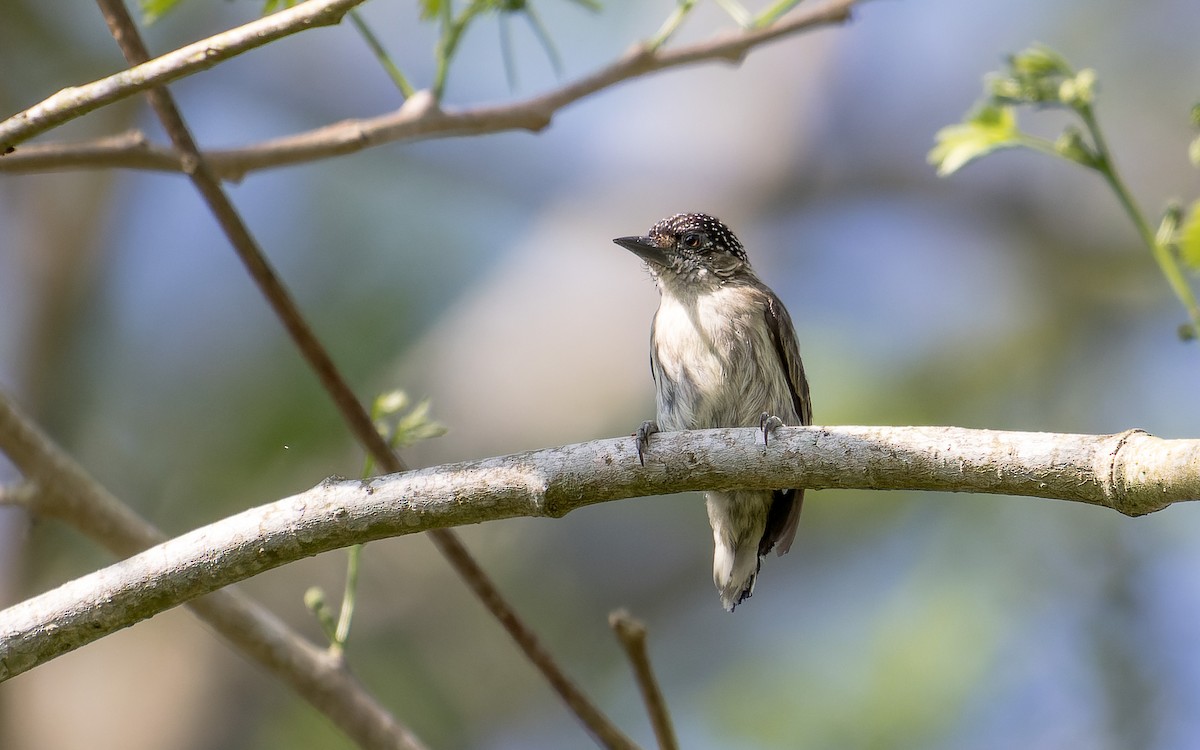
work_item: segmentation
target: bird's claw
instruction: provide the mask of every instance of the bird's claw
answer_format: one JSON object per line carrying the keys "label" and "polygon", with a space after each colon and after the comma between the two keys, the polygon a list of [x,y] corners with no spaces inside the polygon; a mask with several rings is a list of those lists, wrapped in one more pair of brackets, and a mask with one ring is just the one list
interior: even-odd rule
{"label": "bird's claw", "polygon": [[769,442],[769,435],[784,424],[781,418],[764,411],[760,417],[760,429],[763,434],[765,447]]}
{"label": "bird's claw", "polygon": [[649,447],[649,439],[651,435],[660,431],[660,429],[656,422],[647,420],[642,423],[635,434],[637,451],[640,465],[644,466],[644,455]]}

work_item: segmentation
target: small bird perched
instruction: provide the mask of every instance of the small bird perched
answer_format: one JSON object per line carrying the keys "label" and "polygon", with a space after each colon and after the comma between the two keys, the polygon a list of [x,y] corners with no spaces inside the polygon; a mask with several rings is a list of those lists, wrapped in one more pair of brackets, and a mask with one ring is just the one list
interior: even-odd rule
{"label": "small bird perched", "polygon": [[[781,424],[811,425],[810,396],[791,319],[780,300],[753,272],[742,244],[722,222],[705,214],[674,215],[655,224],[646,236],[618,237],[613,241],[644,259],[662,297],[651,327],[651,372],[656,388],[657,422],[644,422],[637,435],[640,459],[654,431],[759,426],[765,438]],[[706,493],[706,503],[715,543],[713,578],[725,608],[730,611],[752,594],[762,558],[774,548],[780,556],[788,551],[795,536],[803,498],[802,488],[769,491],[751,490]]]}

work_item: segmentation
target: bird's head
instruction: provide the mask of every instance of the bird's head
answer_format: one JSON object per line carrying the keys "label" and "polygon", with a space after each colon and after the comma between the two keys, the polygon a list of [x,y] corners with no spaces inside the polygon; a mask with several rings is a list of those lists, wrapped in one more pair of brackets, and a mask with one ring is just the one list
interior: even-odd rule
{"label": "bird's head", "polygon": [[750,273],[750,266],[743,246],[734,234],[718,219],[704,214],[691,213],[675,215],[657,222],[645,236],[622,237],[614,239],[615,243],[631,251],[647,262],[650,271],[665,289],[704,288],[715,287]]}

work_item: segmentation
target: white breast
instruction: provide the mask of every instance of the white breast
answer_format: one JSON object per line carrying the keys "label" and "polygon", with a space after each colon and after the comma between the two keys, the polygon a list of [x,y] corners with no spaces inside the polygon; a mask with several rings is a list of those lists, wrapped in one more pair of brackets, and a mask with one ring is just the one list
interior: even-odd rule
{"label": "white breast", "polygon": [[652,358],[657,389],[658,422],[664,430],[757,425],[763,410],[779,416],[787,423],[798,423],[787,382],[765,323],[763,302],[749,287],[729,285],[688,299],[664,292],[654,323]]}

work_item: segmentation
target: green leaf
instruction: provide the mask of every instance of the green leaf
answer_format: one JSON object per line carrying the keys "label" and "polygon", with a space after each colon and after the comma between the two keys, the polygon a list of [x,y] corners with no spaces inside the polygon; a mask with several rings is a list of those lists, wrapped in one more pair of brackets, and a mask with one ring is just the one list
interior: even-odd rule
{"label": "green leaf", "polygon": [[1177,232],[1184,211],[1177,201],[1170,201],[1162,216],[1154,241],[1157,245],[1165,247],[1173,245],[1177,238]]}
{"label": "green leaf", "polygon": [[318,587],[310,587],[304,594],[304,604],[315,617],[328,638],[333,641],[336,634],[336,624],[332,612],[327,604],[323,590]]}
{"label": "green leaf", "polygon": [[1064,79],[1059,86],[1058,95],[1060,102],[1073,108],[1077,108],[1089,106],[1093,103],[1095,95],[1096,75],[1093,69],[1083,69],[1074,76]]}
{"label": "green leaf", "polygon": [[1017,76],[1043,77],[1049,75],[1071,75],[1072,71],[1071,66],[1061,54],[1046,45],[1036,44],[1009,57],[1010,67]]}
{"label": "green leaf", "polygon": [[561,75],[562,67],[561,59],[548,31],[532,7],[526,7],[525,14],[530,26],[545,52],[556,75]]}
{"label": "green leaf", "polygon": [[[1200,136],[1198,136],[1189,144],[1188,151],[1189,160],[1194,167],[1200,168]],[[1200,103],[1196,103],[1191,109],[1190,114],[1190,121],[1193,127],[1200,129]]]}
{"label": "green leaf", "polygon": [[428,399],[424,399],[415,406],[412,411],[400,419],[396,424],[393,442],[397,447],[407,447],[415,443],[441,436],[447,432],[446,428],[429,417],[430,403]]}
{"label": "green leaf", "polygon": [[755,20],[753,15],[742,6],[738,0],[716,0],[717,4],[729,15],[739,27],[746,29],[751,28],[755,26]]}
{"label": "green leaf", "polygon": [[1178,246],[1180,256],[1191,270],[1200,270],[1200,199],[1191,204],[1188,210],[1187,217],[1179,233]]}
{"label": "green leaf", "polygon": [[1070,124],[1055,142],[1054,147],[1055,152],[1064,158],[1090,168],[1095,169],[1099,168],[1101,161],[1100,157],[1085,139],[1082,130]]}
{"label": "green leaf", "polygon": [[410,399],[403,390],[394,390],[377,395],[373,403],[372,410],[372,418],[378,431],[394,447],[404,447],[445,434],[447,428],[429,417],[430,405],[429,399],[423,399],[405,414],[401,413],[409,407]]}
{"label": "green leaf", "polygon": [[988,77],[987,86],[994,104],[1030,104],[1040,106],[1066,105],[1076,108],[1090,102],[1093,93],[1095,73],[1091,71],[1082,71],[1077,74],[1063,56],[1045,45],[1035,45],[1008,57],[1008,71]]}
{"label": "green leaf", "polygon": [[436,19],[442,11],[442,6],[443,2],[449,2],[449,0],[420,0],[420,19],[425,21]]}
{"label": "green leaf", "polygon": [[[377,422],[400,412],[408,406],[409,399],[405,391],[397,389],[377,394],[373,402],[372,409],[372,418]],[[387,434],[382,428],[381,433]]]}
{"label": "green leaf", "polygon": [[290,8],[296,5],[301,0],[265,0],[264,6],[261,14],[264,16],[268,15],[281,7],[283,8]]}
{"label": "green leaf", "polygon": [[149,26],[176,7],[182,0],[140,0],[140,5],[143,15],[143,24]]}
{"label": "green leaf", "polygon": [[285,8],[291,8],[300,0],[265,0],[262,15],[264,16],[268,15],[281,7]]}
{"label": "green leaf", "polygon": [[997,150],[1020,145],[1015,112],[1014,108],[986,105],[975,110],[964,122],[942,128],[935,136],[935,145],[928,155],[928,162],[936,166],[938,175],[944,177],[952,174],[970,162]]}
{"label": "green leaf", "polygon": [[780,18],[798,4],[800,0],[779,0],[760,13],[753,21],[753,26],[757,28],[764,28],[773,24]]}

